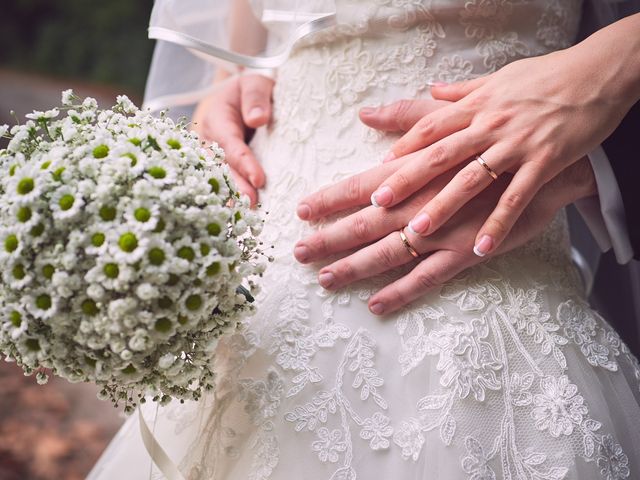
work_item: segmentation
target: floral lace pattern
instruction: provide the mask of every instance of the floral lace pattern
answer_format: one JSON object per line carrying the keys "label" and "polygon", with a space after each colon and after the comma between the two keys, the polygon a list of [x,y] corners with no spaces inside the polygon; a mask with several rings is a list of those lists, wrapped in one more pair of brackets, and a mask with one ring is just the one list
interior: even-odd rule
{"label": "floral lace pattern", "polygon": [[[208,403],[192,406],[199,414],[179,426],[193,443],[181,466],[190,479],[283,479],[302,474],[308,479],[357,480],[392,473],[400,478],[419,478],[425,463],[448,474],[441,478],[533,480],[626,479],[640,464],[640,455],[633,450],[634,431],[640,430],[640,364],[612,329],[584,301],[568,256],[568,239],[564,215],[559,214],[542,235],[521,248],[466,271],[438,291],[383,321],[367,313],[366,300],[381,286],[403,274],[402,268],[333,293],[322,290],[316,281],[317,267],[301,267],[290,255],[294,244],[312,228],[295,220],[296,201],[310,191],[377,164],[394,138],[366,128],[358,121],[357,109],[394,100],[428,96],[427,81],[459,81],[488,73],[523,56],[543,54],[570,44],[575,37],[581,1],[573,0],[337,0],[339,26],[304,40],[279,72],[274,93],[274,120],[268,129],[258,130],[252,144],[270,180],[261,198],[269,213],[263,236],[273,247],[274,263],[266,272],[256,314],[248,329],[221,343],[217,386]],[[303,461],[305,470],[290,470]],[[603,389],[616,394],[605,399]]]}

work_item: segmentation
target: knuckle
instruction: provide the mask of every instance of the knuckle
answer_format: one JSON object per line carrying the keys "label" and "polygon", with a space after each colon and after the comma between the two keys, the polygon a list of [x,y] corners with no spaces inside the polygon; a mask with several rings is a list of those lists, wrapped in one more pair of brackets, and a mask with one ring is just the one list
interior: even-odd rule
{"label": "knuckle", "polygon": [[495,217],[489,220],[489,230],[493,232],[495,238],[502,238],[508,231],[508,227],[505,219]]}
{"label": "knuckle", "polygon": [[524,196],[519,192],[506,192],[502,200],[504,207],[507,211],[520,211],[524,209],[526,205]]}
{"label": "knuckle", "polygon": [[307,244],[311,251],[315,254],[324,254],[328,252],[328,246],[325,238],[322,232],[321,232],[308,239]]}
{"label": "knuckle", "polygon": [[436,287],[440,285],[441,282],[439,280],[435,275],[430,272],[426,271],[421,271],[416,274],[415,279],[418,285],[425,289],[429,290]]}
{"label": "knuckle", "polygon": [[416,125],[418,135],[423,139],[432,137],[434,133],[436,126],[434,121],[428,117],[423,117]]}
{"label": "knuckle", "polygon": [[397,171],[393,176],[393,181],[392,185],[393,185],[392,189],[397,193],[409,191],[412,187],[412,183],[408,176],[402,171]]}
{"label": "knuckle", "polygon": [[469,194],[474,192],[480,184],[481,180],[480,179],[479,173],[483,173],[474,169],[466,168],[459,173],[459,178],[461,191],[465,194]]}
{"label": "knuckle", "polygon": [[335,275],[341,282],[348,281],[352,280],[356,278],[356,272],[354,266],[349,260],[345,259],[335,264]]}
{"label": "knuckle", "polygon": [[491,130],[495,130],[498,129],[507,123],[509,119],[508,113],[498,112],[491,115],[485,120],[488,128]]}
{"label": "knuckle", "polygon": [[346,191],[347,199],[352,202],[358,202],[361,197],[361,184],[360,180],[358,176],[352,176],[347,180],[346,187]]}
{"label": "knuckle", "polygon": [[385,267],[390,268],[396,266],[396,258],[397,256],[393,250],[389,245],[381,244],[376,248],[375,253],[377,262]]}
{"label": "knuckle", "polygon": [[327,192],[324,190],[320,191],[310,199],[308,203],[312,211],[316,213],[317,215],[321,215],[328,211],[329,207],[328,208],[328,203]]}
{"label": "knuckle", "polygon": [[442,144],[438,144],[433,146],[429,153],[429,156],[428,156],[430,167],[436,169],[442,169],[446,166],[448,158],[448,150]]}
{"label": "knuckle", "polygon": [[387,115],[387,119],[392,123],[400,128],[406,127],[405,121],[411,108],[411,103],[406,100],[400,100],[389,107],[386,111]]}
{"label": "knuckle", "polygon": [[369,235],[370,229],[369,225],[366,219],[360,215],[356,215],[353,219],[351,229],[355,238],[359,240],[367,240]]}

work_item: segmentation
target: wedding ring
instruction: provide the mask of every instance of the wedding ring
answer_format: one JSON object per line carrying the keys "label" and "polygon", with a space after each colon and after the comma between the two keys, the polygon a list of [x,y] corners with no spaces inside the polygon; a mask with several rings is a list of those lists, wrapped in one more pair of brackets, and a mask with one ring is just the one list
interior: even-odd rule
{"label": "wedding ring", "polygon": [[475,159],[486,171],[495,181],[498,177],[498,176],[488,165],[483,158],[479,155],[477,155]]}
{"label": "wedding ring", "polygon": [[407,250],[414,258],[418,258],[420,255],[413,247],[410,243],[407,237],[404,232],[404,226],[403,228],[399,230],[400,237],[402,241],[404,246]]}

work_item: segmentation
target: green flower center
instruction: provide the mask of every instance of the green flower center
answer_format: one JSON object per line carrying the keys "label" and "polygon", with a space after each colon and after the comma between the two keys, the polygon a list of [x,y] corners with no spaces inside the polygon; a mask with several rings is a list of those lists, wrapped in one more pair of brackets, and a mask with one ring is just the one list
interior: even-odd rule
{"label": "green flower center", "polygon": [[103,269],[105,275],[109,278],[114,279],[118,277],[119,273],[119,268],[117,264],[111,263],[106,263]]}
{"label": "green flower center", "polygon": [[155,247],[157,248],[153,248],[149,251],[148,256],[149,262],[153,265],[158,266],[162,264],[165,260],[166,256],[164,251],[162,249]]}
{"label": "green flower center", "polygon": [[131,233],[132,232],[127,232],[120,236],[118,243],[120,248],[124,251],[129,253],[134,251],[138,246],[138,240],[135,234]]}
{"label": "green flower center", "polygon": [[26,347],[31,351],[39,351],[40,349],[39,341],[36,339],[27,339],[25,343]]}
{"label": "green flower center", "polygon": [[200,246],[200,250],[202,255],[205,256],[209,254],[211,249],[209,245],[208,244],[202,243]]}
{"label": "green flower center", "polygon": [[18,209],[17,214],[17,219],[21,222],[26,222],[31,219],[32,215],[32,211],[29,207],[23,206]]}
{"label": "green flower center", "polygon": [[171,307],[173,304],[172,300],[168,297],[167,296],[160,298],[158,301],[158,306],[163,309],[167,309]]}
{"label": "green flower center", "polygon": [[19,242],[17,236],[14,234],[9,234],[5,239],[5,250],[8,252],[13,252],[18,248]]}
{"label": "green flower center", "polygon": [[91,244],[96,247],[99,247],[103,245],[105,240],[105,234],[101,233],[102,232],[97,232],[92,235],[91,240]]}
{"label": "green flower center", "polygon": [[43,310],[48,310],[52,305],[51,297],[46,294],[42,294],[37,297],[35,302],[37,307]]}
{"label": "green flower center", "polygon": [[200,295],[190,295],[186,300],[185,304],[188,310],[194,311],[199,309],[202,305],[202,299]]}
{"label": "green flower center", "polygon": [[174,274],[170,274],[167,283],[168,286],[173,286],[177,285],[180,279],[179,276]]}
{"label": "green flower center", "polygon": [[153,178],[158,179],[162,179],[166,177],[166,170],[161,167],[157,166],[156,166],[149,168],[148,172]]}
{"label": "green flower center", "polygon": [[163,219],[159,219],[157,224],[154,230],[152,230],[156,233],[162,232],[165,228],[166,227],[166,223]]}
{"label": "green flower center", "polygon": [[81,307],[83,312],[87,315],[92,316],[96,315],[99,311],[99,310],[96,304],[93,300],[89,299],[86,299],[82,302]]}
{"label": "green flower center", "polygon": [[45,229],[44,224],[40,223],[39,223],[33,227],[30,231],[30,234],[35,237],[41,236]]}
{"label": "green flower center", "polygon": [[221,226],[216,223],[211,223],[207,225],[207,231],[210,235],[214,236],[218,236],[221,232]]}
{"label": "green flower center", "polygon": [[99,145],[93,149],[93,154],[94,158],[98,159],[105,158],[109,153],[109,149],[107,145],[103,144]]}
{"label": "green flower center", "polygon": [[23,265],[19,264],[18,264],[14,266],[12,270],[12,274],[15,279],[19,280],[23,279],[26,275]]}
{"label": "green flower center", "polygon": [[146,222],[151,218],[151,214],[149,210],[145,208],[142,207],[138,208],[134,211],[134,216],[137,221],[142,222]]}
{"label": "green flower center", "polygon": [[104,206],[99,209],[99,214],[102,220],[107,221],[111,221],[115,219],[116,215],[116,208],[111,206]]}
{"label": "green flower center", "polygon": [[155,324],[154,328],[159,332],[165,333],[170,331],[172,326],[172,323],[168,318],[164,317],[159,319],[155,322]]}
{"label": "green flower center", "polygon": [[179,141],[174,139],[170,139],[167,141],[167,145],[173,149],[180,149],[181,147],[181,145]]}
{"label": "green flower center", "polygon": [[52,172],[53,179],[57,181],[61,181],[62,177],[62,173],[64,172],[65,168],[66,167],[61,167]]}
{"label": "green flower center", "polygon": [[66,211],[70,209],[73,205],[75,201],[75,199],[73,195],[69,194],[65,194],[60,198],[59,203],[61,210]]}
{"label": "green flower center", "polygon": [[42,271],[43,275],[48,279],[51,279],[54,273],[55,273],[55,269],[52,265],[48,264],[43,266]]}
{"label": "green flower center", "polygon": [[15,310],[10,313],[10,320],[11,324],[15,327],[20,327],[22,323],[22,315],[17,311]]}
{"label": "green flower center", "polygon": [[131,161],[131,166],[134,167],[137,163],[137,157],[132,153],[126,153],[122,156],[128,157]]}
{"label": "green flower center", "polygon": [[218,194],[220,189],[220,186],[218,180],[215,178],[210,178],[208,181],[208,182],[211,187],[211,191],[216,194]]}
{"label": "green flower center", "polygon": [[135,368],[132,364],[129,364],[126,368],[121,371],[126,374],[131,374],[136,373],[137,370]]}
{"label": "green flower center", "polygon": [[209,276],[213,276],[217,275],[220,271],[221,270],[221,266],[220,262],[214,262],[208,266],[206,270],[206,274]]}
{"label": "green flower center", "polygon": [[35,183],[33,179],[28,177],[21,179],[18,183],[17,188],[17,192],[22,195],[25,195],[29,193],[34,190],[35,184]]}
{"label": "green flower center", "polygon": [[187,246],[182,246],[177,252],[177,256],[183,259],[185,259],[189,261],[193,261],[195,257],[195,253],[193,249],[192,248]]}

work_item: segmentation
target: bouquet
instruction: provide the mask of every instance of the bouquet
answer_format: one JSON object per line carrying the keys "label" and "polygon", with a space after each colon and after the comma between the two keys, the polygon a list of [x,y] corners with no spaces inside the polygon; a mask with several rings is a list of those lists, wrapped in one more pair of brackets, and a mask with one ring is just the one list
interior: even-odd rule
{"label": "bouquet", "polygon": [[164,404],[174,398],[196,400],[213,385],[212,354],[221,335],[235,330],[253,309],[251,302],[257,290],[255,279],[266,268],[258,237],[263,223],[236,189],[223,162],[224,153],[216,144],[206,148],[193,133],[164,115],[156,117],[137,109],[126,96],[118,97],[115,107],[101,111],[93,98],[79,99],[70,90],[63,92],[61,108],[28,114],[26,124],[0,128],[0,136],[9,137],[8,147],[0,152],[0,257],[3,267],[0,279],[0,349],[8,360],[17,362],[27,374],[35,373],[39,383],[46,382],[49,372],[73,382],[93,382],[101,387],[99,398],[109,399],[129,412],[148,395]]}

